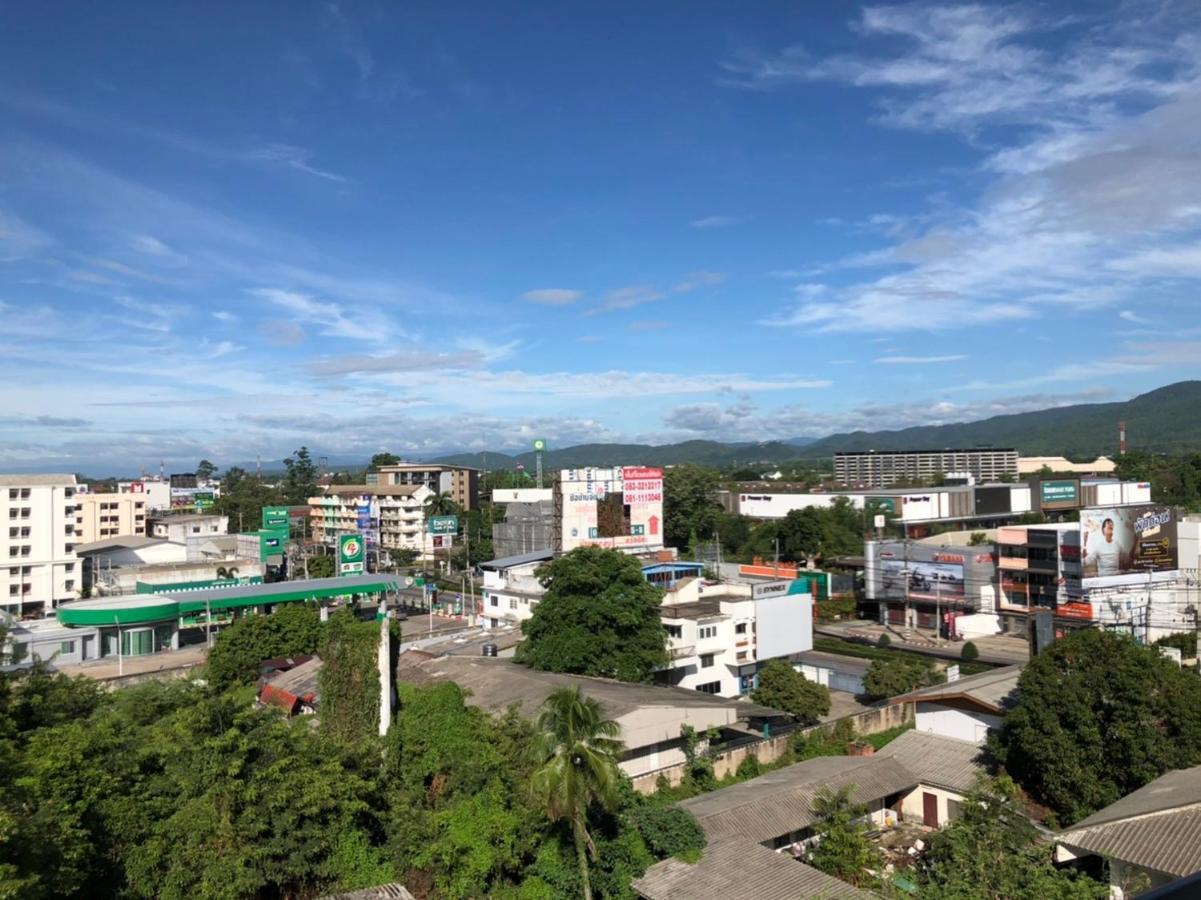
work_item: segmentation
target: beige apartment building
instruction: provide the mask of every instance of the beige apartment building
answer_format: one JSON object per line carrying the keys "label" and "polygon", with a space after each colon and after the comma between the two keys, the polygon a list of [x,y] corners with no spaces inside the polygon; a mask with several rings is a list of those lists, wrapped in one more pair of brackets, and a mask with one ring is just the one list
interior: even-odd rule
{"label": "beige apartment building", "polygon": [[7,528],[7,540],[0,541],[0,611],[20,618],[41,615],[50,611],[60,602],[77,598],[77,592],[82,583],[81,565],[76,556],[77,486],[75,476],[68,474],[43,475],[0,475],[0,528]]}
{"label": "beige apartment building", "polygon": [[79,543],[90,543],[111,537],[146,534],[146,500],[144,495],[128,493],[77,493],[76,535]]}
{"label": "beige apartment building", "polygon": [[324,496],[310,498],[310,526],[312,539],[333,547],[341,534],[364,534],[370,547],[374,543],[384,550],[395,549],[410,549],[426,558],[434,556],[433,537],[427,532],[424,505],[433,492],[424,485],[341,485],[328,488]]}
{"label": "beige apartment building", "polygon": [[449,494],[452,500],[463,510],[478,509],[479,470],[467,467],[437,464],[411,463],[401,463],[396,465],[380,466],[378,474],[378,482],[380,486],[411,485],[424,486],[433,492]]}

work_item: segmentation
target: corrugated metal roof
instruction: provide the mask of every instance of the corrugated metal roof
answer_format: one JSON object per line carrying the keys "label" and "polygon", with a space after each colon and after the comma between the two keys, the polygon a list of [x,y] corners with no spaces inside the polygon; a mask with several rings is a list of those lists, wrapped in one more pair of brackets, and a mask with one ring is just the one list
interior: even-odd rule
{"label": "corrugated metal roof", "polygon": [[982,747],[973,742],[912,730],[902,734],[884,747],[876,754],[876,758],[896,759],[924,785],[943,788],[960,793],[966,793],[974,787],[978,778],[986,773],[981,761]]}
{"label": "corrugated metal roof", "polygon": [[26,487],[41,486],[73,486],[77,484],[75,475],[71,474],[0,474],[0,486]]}
{"label": "corrugated metal roof", "polygon": [[1201,766],[1169,772],[1061,833],[1058,842],[1095,853],[1113,857],[1124,862],[1182,877],[1201,870]]}
{"label": "corrugated metal roof", "polygon": [[1056,839],[1059,843],[1120,860],[1125,863],[1181,877],[1201,871],[1201,804],[1180,809],[1171,810],[1064,832]]}
{"label": "corrugated metal roof", "polygon": [[272,597],[298,594],[308,592],[322,592],[336,590],[342,593],[375,593],[382,587],[391,590],[399,590],[401,586],[399,576],[378,573],[373,574],[280,582],[265,584],[244,585],[174,594],[166,593],[159,595],[193,603],[208,600],[227,600],[237,598],[256,599],[269,603]]}
{"label": "corrugated metal roof", "polygon": [[814,800],[823,788],[834,790],[853,784],[852,801],[857,804],[868,803],[917,787],[919,780],[896,760],[874,757],[820,757],[768,773],[757,778],[684,801],[680,805],[695,816],[711,841],[741,839],[762,842],[810,827],[818,820],[813,808]]}
{"label": "corrugated metal roof", "polygon": [[343,893],[324,895],[317,900],[414,900],[413,896],[403,885],[392,883],[361,890]]}
{"label": "corrugated metal roof", "polygon": [[800,898],[826,898],[830,900],[865,900],[874,896],[796,860],[786,853],[779,853],[749,841],[731,841],[709,845],[696,865],[669,858],[653,866],[643,875],[631,883],[632,889],[648,900],[796,900]]}
{"label": "corrugated metal roof", "polygon": [[171,542],[163,538],[155,538],[139,535],[128,535],[108,538],[75,546],[76,555],[86,555],[91,553],[115,548],[130,549],[139,549],[154,545],[167,544],[181,547],[185,546],[177,542]]}
{"label": "corrugated metal roof", "polygon": [[935,702],[953,699],[967,699],[995,713],[1003,713],[1012,703],[1016,695],[1017,685],[1023,666],[1013,665],[946,683],[919,689],[891,699],[890,703],[918,701]]}

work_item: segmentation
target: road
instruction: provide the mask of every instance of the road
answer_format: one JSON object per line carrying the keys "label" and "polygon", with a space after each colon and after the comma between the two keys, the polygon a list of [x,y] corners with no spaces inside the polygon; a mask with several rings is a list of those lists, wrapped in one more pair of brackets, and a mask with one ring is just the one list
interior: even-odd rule
{"label": "road", "polygon": [[[1000,665],[1024,664],[1030,657],[1027,643],[1016,637],[998,636],[976,638],[972,641],[980,652],[978,661]],[[961,658],[963,642],[942,641],[935,645],[932,632],[914,631],[914,641],[905,641],[895,629],[888,628],[890,646],[939,658],[957,660]],[[885,627],[876,622],[864,620],[815,625],[814,632],[818,634],[870,644],[874,644]]]}

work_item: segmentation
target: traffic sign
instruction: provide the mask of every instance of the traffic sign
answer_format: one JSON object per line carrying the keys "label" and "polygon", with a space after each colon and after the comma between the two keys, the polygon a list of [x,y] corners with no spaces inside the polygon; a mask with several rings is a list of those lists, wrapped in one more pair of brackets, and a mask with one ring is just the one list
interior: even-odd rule
{"label": "traffic sign", "polygon": [[458,521],[457,516],[451,515],[445,516],[434,516],[429,519],[429,533],[438,535],[453,534],[458,531]]}

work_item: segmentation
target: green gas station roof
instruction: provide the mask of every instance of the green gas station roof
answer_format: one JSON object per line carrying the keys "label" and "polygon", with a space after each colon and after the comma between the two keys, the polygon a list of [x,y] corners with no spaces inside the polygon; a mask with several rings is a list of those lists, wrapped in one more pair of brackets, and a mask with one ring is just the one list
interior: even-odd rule
{"label": "green gas station roof", "polygon": [[124,625],[147,624],[174,621],[183,615],[209,609],[215,611],[279,603],[317,600],[353,594],[377,594],[401,588],[400,578],[389,575],[362,575],[349,577],[317,579],[188,591],[175,594],[139,595],[78,601],[59,605],[57,612],[59,623],[69,626]]}

